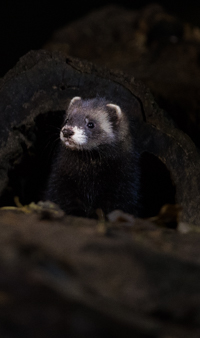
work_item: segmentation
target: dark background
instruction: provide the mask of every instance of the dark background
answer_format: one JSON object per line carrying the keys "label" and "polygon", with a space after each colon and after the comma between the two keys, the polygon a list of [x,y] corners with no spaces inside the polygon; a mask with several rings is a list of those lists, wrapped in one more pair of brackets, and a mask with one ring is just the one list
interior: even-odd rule
{"label": "dark background", "polygon": [[[2,76],[11,68],[15,65],[19,58],[25,54],[30,50],[35,49],[40,49],[47,40],[51,38],[53,31],[80,17],[93,10],[108,4],[114,4],[122,5],[127,8],[133,9],[137,9],[153,2],[152,1],[138,0],[128,1],[124,0],[114,2],[110,2],[101,0],[97,0],[90,2],[72,0],[70,1],[58,0],[54,2],[41,0],[42,1],[26,1],[6,0],[1,4],[0,19],[0,37],[1,47],[0,70],[0,76]],[[200,25],[200,6],[197,0],[176,2],[175,0],[164,0],[155,2],[162,5],[168,12],[177,16],[183,20],[191,23],[195,25]]]}

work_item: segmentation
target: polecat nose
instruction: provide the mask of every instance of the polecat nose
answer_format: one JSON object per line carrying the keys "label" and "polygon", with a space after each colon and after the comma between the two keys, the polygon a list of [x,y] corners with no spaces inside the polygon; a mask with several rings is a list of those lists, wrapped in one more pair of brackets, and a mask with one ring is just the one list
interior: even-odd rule
{"label": "polecat nose", "polygon": [[74,131],[73,131],[69,129],[62,129],[63,136],[66,138],[70,138],[73,134],[74,136]]}

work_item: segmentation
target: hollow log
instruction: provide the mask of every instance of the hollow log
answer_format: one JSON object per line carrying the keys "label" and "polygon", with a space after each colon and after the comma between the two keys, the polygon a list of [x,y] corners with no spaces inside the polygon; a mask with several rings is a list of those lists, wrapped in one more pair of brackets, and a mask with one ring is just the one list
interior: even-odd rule
{"label": "hollow log", "polygon": [[[4,199],[9,202],[9,193],[12,189],[14,194],[18,194],[27,203],[26,195],[27,191],[35,190],[29,197],[30,201],[38,198],[37,191],[48,175],[49,165],[44,148],[41,153],[42,142],[45,142],[45,126],[49,124],[55,124],[56,128],[60,126],[63,112],[66,108],[70,98],[77,95],[84,97],[104,96],[119,105],[130,114],[136,126],[136,136],[140,149],[141,157],[148,153],[160,161],[171,177],[171,185],[175,187],[175,202],[182,207],[182,213],[181,220],[187,222],[199,225],[199,216],[200,188],[199,175],[200,161],[199,152],[189,137],[177,128],[169,116],[158,107],[149,90],[139,81],[120,72],[115,72],[103,68],[99,68],[88,62],[66,57],[60,52],[32,51],[20,59],[19,63],[0,81],[0,121],[1,125],[0,136],[0,183],[1,203],[5,205]],[[31,179],[34,182],[31,187]],[[50,141],[50,148],[53,147]],[[161,192],[165,195],[165,191]]]}

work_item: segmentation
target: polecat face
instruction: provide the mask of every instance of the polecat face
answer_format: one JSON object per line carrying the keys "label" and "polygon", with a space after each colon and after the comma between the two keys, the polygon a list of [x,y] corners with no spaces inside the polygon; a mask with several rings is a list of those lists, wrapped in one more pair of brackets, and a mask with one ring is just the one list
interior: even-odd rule
{"label": "polecat face", "polygon": [[103,99],[93,99],[83,100],[79,97],[74,97],[71,101],[66,114],[66,118],[63,126],[60,132],[60,138],[66,147],[75,150],[91,150],[96,148],[102,144],[110,144],[116,141],[120,133],[118,132],[120,121],[121,123],[122,114],[121,110],[119,106],[113,104],[109,104]]}

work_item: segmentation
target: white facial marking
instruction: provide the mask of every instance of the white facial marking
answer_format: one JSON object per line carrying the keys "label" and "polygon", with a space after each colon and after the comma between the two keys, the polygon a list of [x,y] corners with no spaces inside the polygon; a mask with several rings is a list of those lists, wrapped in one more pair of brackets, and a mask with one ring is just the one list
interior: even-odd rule
{"label": "white facial marking", "polygon": [[114,136],[112,125],[109,121],[108,118],[109,117],[104,115],[106,114],[102,114],[98,116],[98,117],[100,124],[102,130],[108,135],[109,135],[110,138],[113,138]]}
{"label": "white facial marking", "polygon": [[83,144],[87,143],[87,137],[83,129],[79,128],[76,126],[74,127],[73,128],[74,134],[71,138],[74,142],[75,143],[79,145],[83,145]]}
{"label": "white facial marking", "polygon": [[118,105],[112,104],[107,104],[107,106],[112,108],[115,109],[116,112],[119,118],[123,117],[122,116],[122,112],[121,109]]}
{"label": "white facial marking", "polygon": [[66,145],[66,139],[64,138],[62,130],[60,132],[60,137],[61,141],[65,143]]}

